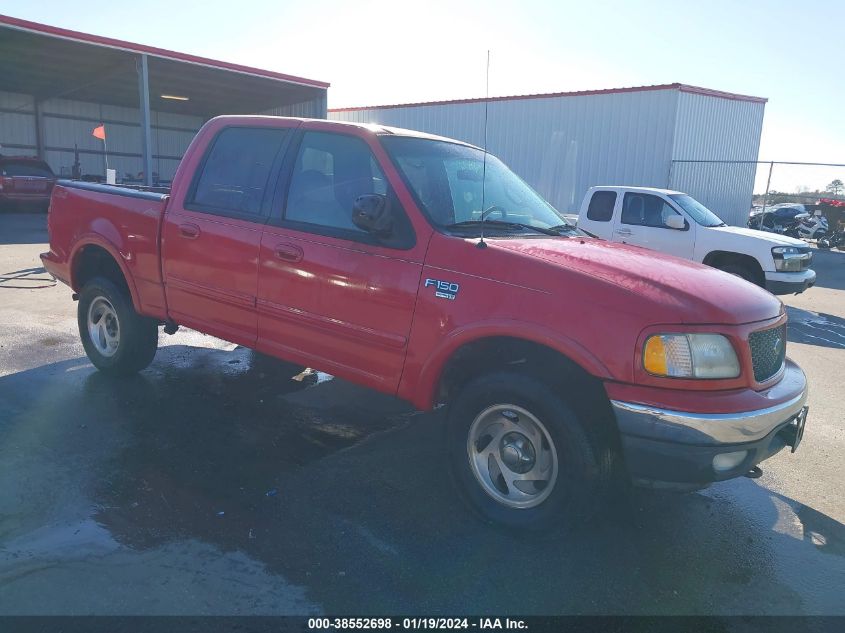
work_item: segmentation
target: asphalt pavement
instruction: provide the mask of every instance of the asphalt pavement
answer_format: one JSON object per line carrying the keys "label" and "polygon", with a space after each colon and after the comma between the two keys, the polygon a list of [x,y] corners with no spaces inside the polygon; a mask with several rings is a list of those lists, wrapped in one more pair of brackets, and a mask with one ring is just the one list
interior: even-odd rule
{"label": "asphalt pavement", "polygon": [[47,249],[43,215],[0,215],[0,614],[8,614],[572,614],[845,614],[845,438],[842,389],[845,372],[845,252],[816,252],[817,286],[800,296],[784,298],[790,314],[788,354],[803,367],[810,380],[810,416],[799,452],[782,452],[764,464],[762,478],[730,480],[692,494],[637,491],[569,533],[542,535],[506,532],[482,523],[460,503],[446,471],[440,415],[415,412],[405,403],[318,373],[290,380],[266,363],[254,363],[250,351],[192,331],[161,337],[159,351],[151,368],[128,380],[110,380],[93,369],[80,344],[69,288],[54,283],[41,267],[37,253]]}

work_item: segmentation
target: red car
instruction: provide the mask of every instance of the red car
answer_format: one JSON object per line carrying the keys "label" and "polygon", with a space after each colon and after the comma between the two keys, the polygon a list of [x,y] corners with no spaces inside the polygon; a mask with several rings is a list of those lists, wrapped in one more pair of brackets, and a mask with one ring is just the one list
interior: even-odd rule
{"label": "red car", "polygon": [[56,181],[56,176],[46,162],[34,157],[18,157],[0,156],[0,210],[15,210],[23,208],[47,208],[53,187]]}
{"label": "red car", "polygon": [[651,251],[592,238],[572,226],[499,160],[466,143],[399,129],[316,120],[241,116],[213,118],[200,130],[181,162],[170,196],[87,183],[60,182],[54,190],[49,218],[50,251],[41,256],[46,268],[75,291],[80,335],[91,362],[102,371],[124,374],[144,369],[156,354],[159,325],[171,334],[180,324],[300,365],[308,366],[405,399],[424,411],[443,405],[448,432],[444,451],[465,498],[487,518],[511,525],[543,525],[562,517],[570,518],[619,475],[641,483],[693,488],[758,471],[755,466],[786,446],[798,447],[806,418],[807,383],[802,370],[786,357],[786,314],[780,301],[764,290],[726,272]]}

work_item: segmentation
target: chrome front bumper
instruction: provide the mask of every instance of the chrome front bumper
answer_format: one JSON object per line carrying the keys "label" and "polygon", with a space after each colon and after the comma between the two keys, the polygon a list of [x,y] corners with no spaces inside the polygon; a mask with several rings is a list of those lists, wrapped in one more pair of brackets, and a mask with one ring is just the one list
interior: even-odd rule
{"label": "chrome front bumper", "polygon": [[[630,475],[635,482],[667,483],[699,486],[745,474],[753,467],[788,446],[798,447],[806,418],[807,385],[805,376],[798,366],[787,359],[784,374],[778,384],[755,396],[759,401],[774,400],[779,404],[754,410],[734,413],[692,413],[615,400],[611,401],[618,425],[625,462]],[[716,469],[714,460],[727,454],[738,455],[740,460],[734,467]]]}
{"label": "chrome front bumper", "polygon": [[700,445],[737,444],[754,441],[764,438],[779,426],[795,417],[805,405],[807,398],[806,387],[803,392],[789,401],[767,408],[748,412],[725,414],[709,414],[687,413],[620,401],[611,401],[621,433],[665,441]]}

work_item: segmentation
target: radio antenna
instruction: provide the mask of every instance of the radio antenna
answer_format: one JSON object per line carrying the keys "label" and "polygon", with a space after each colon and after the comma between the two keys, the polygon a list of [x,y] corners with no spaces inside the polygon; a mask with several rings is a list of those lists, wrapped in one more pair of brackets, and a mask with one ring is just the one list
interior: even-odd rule
{"label": "radio antenna", "polygon": [[480,239],[478,244],[478,248],[486,248],[487,246],[484,240],[484,224],[486,219],[485,204],[486,182],[487,137],[488,125],[489,89],[490,49],[487,53],[486,78],[486,86],[484,114],[483,158],[482,183],[481,214]]}

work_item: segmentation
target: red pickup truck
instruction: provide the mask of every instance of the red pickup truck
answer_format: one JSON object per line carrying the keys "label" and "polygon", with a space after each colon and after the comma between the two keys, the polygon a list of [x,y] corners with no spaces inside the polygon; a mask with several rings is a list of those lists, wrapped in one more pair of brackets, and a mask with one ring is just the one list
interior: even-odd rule
{"label": "red pickup truck", "polygon": [[16,157],[0,155],[0,210],[14,210],[40,207],[42,211],[48,205],[56,177],[47,163],[35,157]]}
{"label": "red pickup truck", "polygon": [[141,370],[154,359],[161,324],[168,333],[182,325],[406,399],[424,411],[446,404],[447,454],[463,495],[487,518],[511,525],[544,525],[573,514],[620,473],[634,482],[692,488],[758,471],[756,465],[786,446],[798,447],[806,418],[807,382],[801,369],[786,357],[786,316],[781,302],[766,291],[722,271],[647,250],[592,238],[569,224],[497,158],[465,143],[401,129],[294,118],[227,116],[208,121],[191,144],[166,195],[62,180],[53,192],[49,217],[50,251],[41,256],[46,268],[76,292],[80,336],[90,360],[100,370],[120,374]]}

